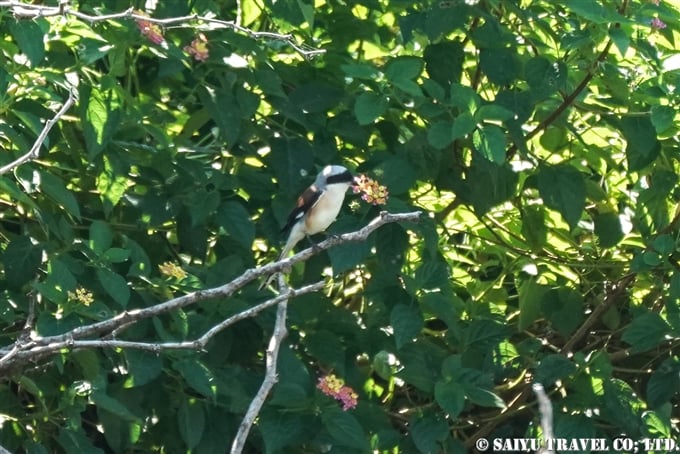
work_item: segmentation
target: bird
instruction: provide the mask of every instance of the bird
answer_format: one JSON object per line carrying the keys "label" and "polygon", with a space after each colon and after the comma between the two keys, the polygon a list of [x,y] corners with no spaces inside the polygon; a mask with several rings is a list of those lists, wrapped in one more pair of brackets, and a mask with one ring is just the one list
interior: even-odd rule
{"label": "bird", "polygon": [[[355,179],[348,169],[340,165],[328,165],[321,170],[313,184],[308,187],[298,198],[296,205],[288,216],[286,225],[282,228],[282,232],[289,231],[288,238],[278,260],[286,258],[295,245],[304,238],[324,231],[335,221],[343,204],[346,192]],[[260,286],[260,290],[269,285],[277,274],[275,273],[267,278]]]}

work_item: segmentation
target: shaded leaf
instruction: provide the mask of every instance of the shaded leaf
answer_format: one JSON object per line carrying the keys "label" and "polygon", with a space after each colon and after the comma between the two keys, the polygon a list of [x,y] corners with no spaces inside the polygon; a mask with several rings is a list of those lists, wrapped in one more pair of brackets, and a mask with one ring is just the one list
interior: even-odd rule
{"label": "shaded leaf", "polygon": [[585,207],[585,196],[586,194],[584,180],[582,174],[576,169],[570,165],[566,164],[551,166],[542,166],[539,171],[538,176],[538,188],[542,198],[547,206],[559,212],[572,229],[575,228],[580,219]]}
{"label": "shaded leaf", "polygon": [[405,344],[412,341],[421,331],[424,325],[422,313],[418,307],[414,305],[397,304],[391,312],[390,319],[391,324],[394,329],[394,335],[397,348],[401,348]]}
{"label": "shaded leaf", "polygon": [[183,401],[180,405],[177,415],[179,431],[188,448],[192,449],[197,446],[203,434],[205,427],[205,413],[199,401],[194,399],[187,401]]}
{"label": "shaded leaf", "polygon": [[648,350],[654,348],[662,342],[670,331],[670,328],[660,315],[654,312],[647,312],[647,313],[637,316],[623,333],[622,340],[626,342],[630,345],[633,352],[639,352]]}
{"label": "shaded leaf", "polygon": [[126,307],[130,296],[130,291],[126,279],[114,272],[104,268],[97,268],[96,272],[97,278],[108,295],[120,306],[124,308]]}
{"label": "shaded leaf", "polygon": [[378,118],[386,111],[388,104],[387,99],[384,97],[372,92],[364,92],[357,97],[354,108],[354,113],[357,120],[360,125],[365,125],[373,123]]}
{"label": "shaded leaf", "polygon": [[450,418],[455,419],[463,409],[465,404],[465,393],[462,386],[459,383],[453,382],[438,381],[435,385],[434,392],[434,397],[437,402],[448,414]]}
{"label": "shaded leaf", "polygon": [[362,450],[366,453],[369,449],[369,444],[364,431],[361,425],[353,415],[338,408],[329,408],[322,413],[321,418],[324,426],[329,433],[338,445],[342,446],[346,446]]}
{"label": "shaded leaf", "polygon": [[14,289],[18,289],[31,280],[35,278],[39,267],[42,261],[42,251],[39,246],[34,245],[29,237],[25,236],[21,236],[10,241],[2,256],[2,262],[4,269],[5,278],[9,287]]}

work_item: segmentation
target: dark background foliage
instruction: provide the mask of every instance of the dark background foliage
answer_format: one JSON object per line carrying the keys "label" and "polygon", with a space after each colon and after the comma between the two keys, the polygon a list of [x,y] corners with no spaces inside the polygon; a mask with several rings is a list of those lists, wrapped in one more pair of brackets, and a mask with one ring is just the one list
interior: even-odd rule
{"label": "dark background foliage", "polygon": [[[126,1],[70,1],[68,9],[39,16],[16,8],[17,2],[0,2],[0,163],[7,164],[30,150],[42,128],[75,89],[78,101],[52,128],[35,158],[1,175],[0,345],[6,363],[13,344],[28,334],[47,337],[196,290],[214,287],[275,258],[282,239],[279,230],[296,196],[325,164],[338,163],[376,178],[391,191],[387,207],[370,207],[351,195],[332,232],[347,232],[363,226],[383,208],[394,213],[422,209],[426,214],[418,225],[387,224],[364,243],[338,247],[291,270],[293,287],[330,275],[327,290],[290,301],[287,336],[278,359],[278,381],[249,438],[246,452],[470,452],[479,437],[537,437],[541,430],[531,382],[543,383],[553,403],[556,437],[678,438],[680,299],[678,190],[679,12],[670,2],[641,0],[561,1],[249,1],[160,1],[153,7],[137,1],[132,5],[155,19],[196,15],[231,21],[239,11],[241,27],[187,18],[145,28],[130,17],[105,17],[131,7]],[[213,453],[227,450],[249,403],[263,379],[265,353],[275,314],[267,311],[221,332],[203,351],[150,351],[117,348],[65,349],[4,368],[0,386],[1,444],[9,450],[36,453],[182,452]],[[155,343],[193,339],[224,319],[272,296],[253,283],[232,297],[201,302],[128,325],[117,338]],[[357,409],[345,411],[314,387],[318,378],[332,372],[359,394]],[[191,44],[208,52],[200,62],[186,51]]]}

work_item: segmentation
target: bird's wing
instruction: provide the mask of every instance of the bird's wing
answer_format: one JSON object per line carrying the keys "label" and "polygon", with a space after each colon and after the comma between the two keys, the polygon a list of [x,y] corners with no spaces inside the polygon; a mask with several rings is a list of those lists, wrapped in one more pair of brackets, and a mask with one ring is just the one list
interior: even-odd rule
{"label": "bird's wing", "polygon": [[282,233],[292,228],[295,223],[304,216],[304,215],[310,208],[316,204],[323,191],[321,191],[316,188],[316,186],[312,185],[304,191],[297,201],[296,207],[291,212],[288,217],[286,225],[282,229]]}

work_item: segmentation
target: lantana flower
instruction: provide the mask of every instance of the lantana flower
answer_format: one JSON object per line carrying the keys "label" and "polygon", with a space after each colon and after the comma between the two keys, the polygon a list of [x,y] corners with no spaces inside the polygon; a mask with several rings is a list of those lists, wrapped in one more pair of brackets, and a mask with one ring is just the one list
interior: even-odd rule
{"label": "lantana flower", "polygon": [[350,387],[345,385],[343,380],[337,377],[333,373],[319,378],[317,387],[322,393],[343,403],[343,410],[346,411],[356,407],[358,400],[358,394]]}
{"label": "lantana flower", "polygon": [[355,183],[352,188],[355,194],[362,193],[361,198],[368,203],[375,205],[386,205],[389,195],[388,189],[383,185],[381,185],[376,181],[363,174],[355,178]]}
{"label": "lantana flower", "polygon": [[205,35],[201,33],[199,33],[196,39],[193,40],[190,45],[186,46],[182,49],[190,55],[194,57],[195,60],[203,62],[208,59],[209,55],[208,45],[208,41]]}
{"label": "lantana flower", "polygon": [[[168,46],[163,35],[163,31],[160,25],[147,20],[141,19],[135,19],[135,23],[142,34],[144,36],[152,42],[163,47]],[[137,10],[133,11],[137,15],[147,16],[144,12]]]}

